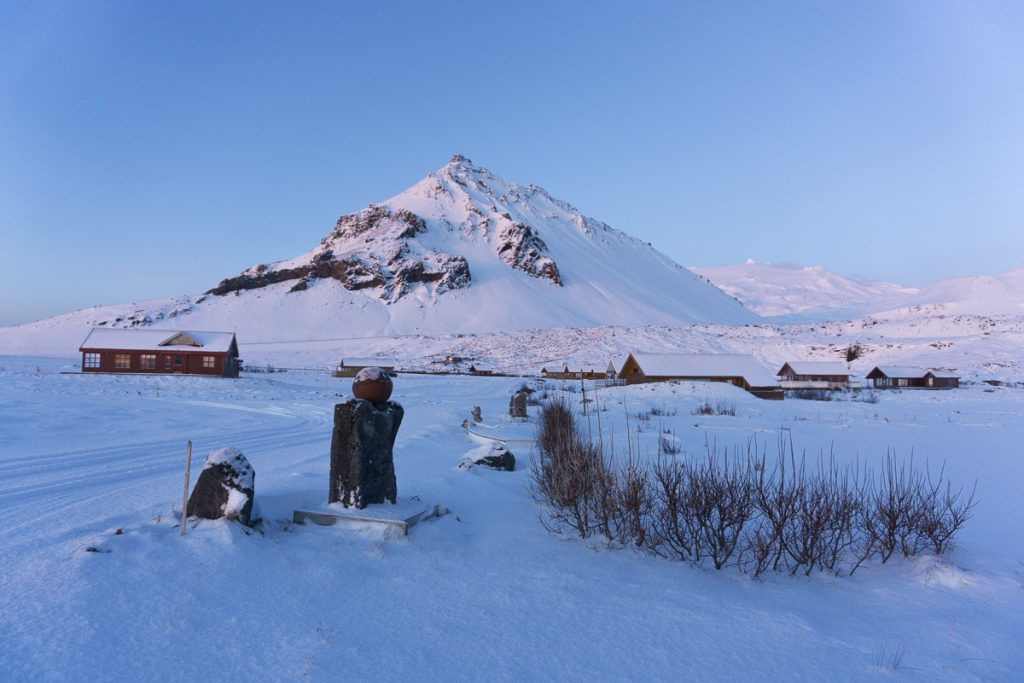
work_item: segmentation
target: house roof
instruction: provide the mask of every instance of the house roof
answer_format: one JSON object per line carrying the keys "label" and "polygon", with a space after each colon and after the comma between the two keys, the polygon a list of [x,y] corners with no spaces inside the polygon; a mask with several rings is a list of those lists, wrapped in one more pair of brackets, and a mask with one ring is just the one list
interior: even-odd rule
{"label": "house roof", "polygon": [[959,375],[951,372],[945,371],[940,371],[932,370],[925,374],[931,375],[936,378],[941,379],[959,379]]}
{"label": "house roof", "polygon": [[[847,376],[851,373],[842,362],[833,361],[825,362],[799,361],[789,361],[784,364],[783,368],[787,365],[798,375],[840,375]],[[782,373],[781,367],[778,374]]]}
{"label": "house roof", "polygon": [[95,349],[160,351],[174,350],[179,351],[194,351],[199,350],[217,353],[229,353],[236,336],[231,332],[191,331],[159,329],[132,329],[97,327],[91,330],[81,345],[80,350]]}
{"label": "house roof", "polygon": [[628,359],[628,354],[623,356],[617,356],[611,359],[609,363],[609,367],[613,369],[616,373],[620,371],[623,367]]}
{"label": "house roof", "polygon": [[922,378],[928,373],[925,369],[913,366],[878,366],[868,375],[877,371],[889,378]]}
{"label": "house roof", "polygon": [[775,387],[779,384],[773,375],[751,355],[739,354],[691,354],[635,352],[631,354],[647,377],[742,377],[751,387]]}

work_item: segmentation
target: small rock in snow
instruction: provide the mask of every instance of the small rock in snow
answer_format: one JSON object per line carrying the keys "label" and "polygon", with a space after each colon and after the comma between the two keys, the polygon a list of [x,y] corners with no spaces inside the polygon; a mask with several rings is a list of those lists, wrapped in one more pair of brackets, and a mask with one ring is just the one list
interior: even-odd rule
{"label": "small rock in snow", "polygon": [[235,448],[229,447],[209,452],[204,467],[188,501],[187,515],[208,519],[226,518],[240,521],[246,525],[250,524],[254,495],[254,470],[243,454]]}

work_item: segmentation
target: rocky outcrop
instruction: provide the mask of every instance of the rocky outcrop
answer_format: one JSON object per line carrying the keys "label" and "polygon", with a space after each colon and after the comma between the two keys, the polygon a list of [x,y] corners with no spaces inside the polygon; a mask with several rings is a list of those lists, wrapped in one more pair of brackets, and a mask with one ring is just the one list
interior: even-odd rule
{"label": "rocky outcrop", "polygon": [[548,247],[529,225],[519,222],[514,222],[505,226],[499,234],[498,255],[507,265],[541,279],[546,279],[560,286],[562,282],[558,267],[554,260],[544,254]]}
{"label": "rocky outcrop", "polygon": [[312,253],[306,263],[276,267],[260,264],[234,277],[225,279],[206,293],[220,296],[243,290],[256,289],[282,282],[296,281],[288,291],[301,293],[320,279],[335,279],[350,291],[375,290],[378,297],[389,302],[399,299],[418,285],[429,285],[435,294],[470,286],[471,276],[468,262],[464,257],[423,248],[413,239],[427,230],[426,222],[411,211],[373,205],[362,211],[341,217],[335,227]]}
{"label": "rocky outcrop", "polygon": [[187,515],[207,519],[216,519],[225,518],[239,521],[246,525],[250,525],[254,494],[254,470],[243,454],[235,448],[229,447],[209,452],[204,467],[188,501],[187,508]]}

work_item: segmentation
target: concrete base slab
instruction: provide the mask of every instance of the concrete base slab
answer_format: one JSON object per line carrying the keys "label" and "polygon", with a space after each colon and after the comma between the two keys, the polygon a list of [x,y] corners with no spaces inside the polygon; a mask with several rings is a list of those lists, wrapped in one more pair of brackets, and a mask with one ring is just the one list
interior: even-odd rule
{"label": "concrete base slab", "polygon": [[373,505],[363,509],[345,508],[339,504],[330,504],[326,508],[317,510],[297,509],[293,511],[293,523],[304,524],[307,520],[321,526],[332,526],[339,525],[352,528],[376,527],[400,535],[407,535],[410,528],[420,522],[446,515],[450,512],[446,507],[437,504],[429,505],[414,501],[400,501],[395,505]]}

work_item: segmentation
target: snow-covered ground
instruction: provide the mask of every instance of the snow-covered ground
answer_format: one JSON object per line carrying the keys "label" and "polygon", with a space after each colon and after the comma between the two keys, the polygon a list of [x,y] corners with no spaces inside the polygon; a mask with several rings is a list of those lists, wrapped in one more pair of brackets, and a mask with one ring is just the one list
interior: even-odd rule
{"label": "snow-covered ground", "polygon": [[[519,379],[399,375],[394,396],[407,411],[395,448],[399,495],[446,505],[453,514],[418,525],[406,539],[289,523],[292,508],[326,501],[332,405],[348,392],[348,381],[299,371],[221,379],[60,374],[77,368],[76,358],[0,357],[0,678],[7,680],[533,680],[1019,680],[1024,666],[1024,528],[1024,469],[1017,446],[1024,438],[1024,389],[973,384],[957,391],[882,393],[879,402],[761,401],[727,385],[672,384],[602,389],[602,425],[625,442],[625,414],[666,407],[637,433],[643,451],[652,453],[660,430],[672,430],[688,452],[699,453],[708,439],[743,447],[752,435],[772,447],[781,429],[811,455],[832,449],[840,459],[882,460],[888,450],[936,465],[943,461],[954,484],[977,485],[977,510],[951,555],[871,564],[851,578],[769,576],[757,582],[732,570],[716,571],[555,537],[544,531],[526,488],[529,449],[513,448],[521,466],[513,473],[457,468],[462,456],[480,445],[459,426],[475,404],[482,407],[485,431],[522,438],[524,428],[503,418]],[[215,447],[237,446],[255,466],[256,504],[264,525],[253,532],[225,522],[200,522],[178,537],[184,446],[190,438],[198,460]],[[703,400],[735,404],[736,416],[695,416],[692,410]],[[283,366],[300,367],[310,356],[278,349],[275,356]]]}

